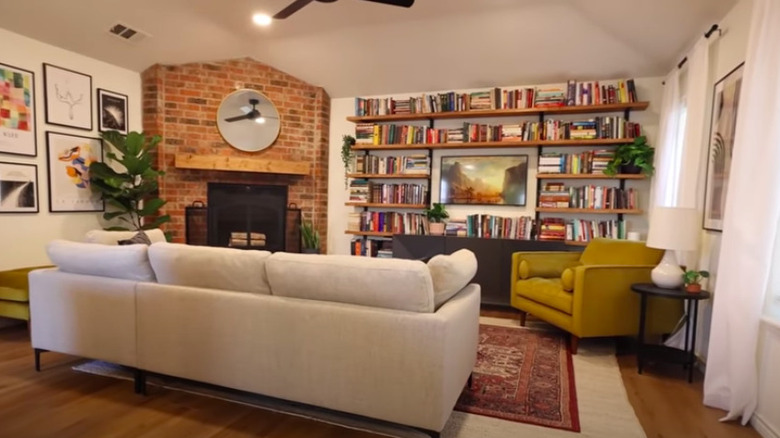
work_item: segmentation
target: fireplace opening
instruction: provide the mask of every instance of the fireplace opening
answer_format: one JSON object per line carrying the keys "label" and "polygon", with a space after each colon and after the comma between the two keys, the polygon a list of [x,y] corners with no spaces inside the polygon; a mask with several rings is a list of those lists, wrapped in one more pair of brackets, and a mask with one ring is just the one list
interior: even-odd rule
{"label": "fireplace opening", "polygon": [[258,185],[215,183],[208,183],[207,214],[207,241],[209,246],[229,247],[243,249],[255,249],[273,251],[284,251],[286,247],[287,229],[287,208],[288,190],[286,186],[272,185]]}

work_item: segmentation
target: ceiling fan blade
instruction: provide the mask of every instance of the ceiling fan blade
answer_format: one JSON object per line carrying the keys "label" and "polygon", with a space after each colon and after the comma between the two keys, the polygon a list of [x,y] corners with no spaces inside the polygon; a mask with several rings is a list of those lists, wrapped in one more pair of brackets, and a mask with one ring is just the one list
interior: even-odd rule
{"label": "ceiling fan blade", "polygon": [[414,0],[364,0],[383,4],[404,7],[408,8],[410,7],[414,4]]}
{"label": "ceiling fan blade", "polygon": [[234,122],[238,121],[253,118],[248,114],[244,114],[246,115],[237,116],[224,119],[227,122]]}
{"label": "ceiling fan blade", "polygon": [[288,17],[310,3],[315,0],[296,0],[291,4],[284,9],[273,16],[272,18],[277,19],[284,19]]}

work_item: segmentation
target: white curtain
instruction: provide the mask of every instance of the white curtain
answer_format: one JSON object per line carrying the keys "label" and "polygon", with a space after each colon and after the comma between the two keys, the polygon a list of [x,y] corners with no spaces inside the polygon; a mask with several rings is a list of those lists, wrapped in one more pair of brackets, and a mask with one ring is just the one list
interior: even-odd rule
{"label": "white curtain", "polygon": [[651,204],[658,206],[673,206],[676,200],[677,182],[679,178],[680,168],[678,149],[679,141],[678,141],[681,118],[685,111],[680,93],[680,70],[676,68],[666,77],[660,116],[660,133],[654,160],[655,174],[653,181]]}
{"label": "white curtain", "polygon": [[750,419],[757,405],[757,375],[756,354],[760,320],[770,276],[770,271],[780,214],[780,174],[777,167],[780,157],[780,51],[777,47],[780,35],[780,0],[755,0],[742,85],[734,148],[725,207],[724,226],[714,301],[712,327],[704,389],[704,404],[727,410],[726,420],[741,418],[744,425]]}

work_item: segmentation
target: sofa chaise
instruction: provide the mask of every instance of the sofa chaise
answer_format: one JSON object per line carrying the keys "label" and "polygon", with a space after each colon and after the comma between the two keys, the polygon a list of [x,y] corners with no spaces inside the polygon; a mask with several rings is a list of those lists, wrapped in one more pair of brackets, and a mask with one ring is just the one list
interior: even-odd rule
{"label": "sofa chaise", "polygon": [[146,371],[199,381],[414,427],[438,437],[475,365],[478,342],[480,287],[469,283],[476,271],[476,257],[467,250],[435,257],[426,264],[420,261],[250,251],[161,243],[121,246],[55,241],[48,245],[49,257],[58,268],[30,272],[31,336],[39,370],[41,351],[55,351],[124,365],[136,369],[136,392],[144,392]]}

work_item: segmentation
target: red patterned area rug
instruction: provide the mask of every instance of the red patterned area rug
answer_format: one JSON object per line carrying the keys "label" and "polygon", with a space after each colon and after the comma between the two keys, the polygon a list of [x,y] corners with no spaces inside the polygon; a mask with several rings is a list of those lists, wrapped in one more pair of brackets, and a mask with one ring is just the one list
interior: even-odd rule
{"label": "red patterned area rug", "polygon": [[520,328],[515,328],[481,324],[478,357],[471,388],[465,388],[454,408],[459,411],[513,421],[579,432],[580,426],[575,387],[572,359],[565,337],[562,333]]}

